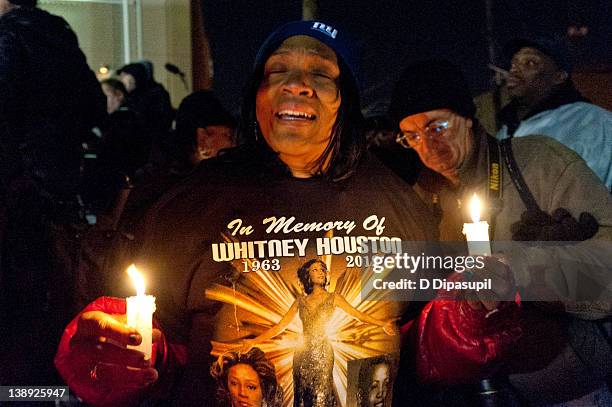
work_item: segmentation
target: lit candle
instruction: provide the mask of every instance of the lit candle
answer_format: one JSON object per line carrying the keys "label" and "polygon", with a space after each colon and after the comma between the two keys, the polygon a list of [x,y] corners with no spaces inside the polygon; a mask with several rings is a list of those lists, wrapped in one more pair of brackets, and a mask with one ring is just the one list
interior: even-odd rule
{"label": "lit candle", "polygon": [[480,221],[480,201],[475,193],[470,203],[470,212],[473,223],[464,223],[462,234],[466,235],[468,246],[468,251],[470,255],[479,255],[490,256],[491,252],[488,229],[490,228],[486,221]]}
{"label": "lit candle", "polygon": [[138,345],[134,346],[128,345],[129,348],[138,350],[145,354],[145,359],[150,359],[152,351],[152,316],[155,311],[155,297],[151,295],[145,295],[145,282],[142,275],[133,264],[127,268],[127,272],[131,279],[136,289],[137,295],[133,296],[127,298],[127,325],[136,329],[142,338],[142,342]]}

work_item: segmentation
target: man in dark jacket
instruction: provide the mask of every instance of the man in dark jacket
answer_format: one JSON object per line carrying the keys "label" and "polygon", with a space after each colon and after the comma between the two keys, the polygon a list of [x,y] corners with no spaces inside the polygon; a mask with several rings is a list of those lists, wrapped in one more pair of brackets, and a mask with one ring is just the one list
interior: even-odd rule
{"label": "man in dark jacket", "polygon": [[53,338],[57,335],[55,328],[62,322],[70,302],[65,293],[70,292],[69,255],[67,251],[72,243],[65,238],[68,227],[78,216],[77,198],[83,135],[105,114],[105,100],[95,77],[78,45],[76,36],[63,19],[36,8],[36,0],[0,0],[0,247],[0,340],[4,356],[0,357],[0,384],[51,384]]}

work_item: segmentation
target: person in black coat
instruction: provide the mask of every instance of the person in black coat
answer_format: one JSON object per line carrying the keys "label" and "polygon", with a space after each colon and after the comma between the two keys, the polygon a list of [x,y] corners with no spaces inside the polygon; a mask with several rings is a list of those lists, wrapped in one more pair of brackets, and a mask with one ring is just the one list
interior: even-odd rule
{"label": "person in black coat", "polygon": [[127,105],[127,92],[122,82],[117,79],[110,78],[101,82],[102,89],[107,96],[107,110],[109,114],[101,128],[102,138],[95,149],[97,153],[97,158],[93,166],[90,180],[84,180],[84,200],[89,203],[94,210],[107,210],[113,204],[120,189],[132,183],[136,171],[147,164],[151,147],[151,140],[144,117]]}
{"label": "person in black coat", "polygon": [[156,162],[167,160],[170,139],[169,134],[174,116],[174,111],[171,104],[169,94],[162,85],[154,80],[152,73],[152,64],[148,64],[144,61],[126,65],[116,71],[128,92],[127,106],[143,116],[153,142],[151,153],[151,159]]}
{"label": "person in black coat", "polygon": [[75,241],[67,238],[69,229],[79,218],[78,194],[80,182],[81,145],[90,129],[104,119],[106,101],[94,74],[88,66],[74,33],[63,19],[36,8],[36,0],[0,0],[0,343],[3,352],[0,358],[0,384],[52,384],[54,375],[52,357],[57,335],[71,311],[71,261],[70,252]]}

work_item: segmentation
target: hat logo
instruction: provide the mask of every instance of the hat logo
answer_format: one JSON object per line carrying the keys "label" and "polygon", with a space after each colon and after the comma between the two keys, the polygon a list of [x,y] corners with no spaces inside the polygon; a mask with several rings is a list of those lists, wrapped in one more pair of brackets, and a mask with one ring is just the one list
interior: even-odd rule
{"label": "hat logo", "polygon": [[336,38],[338,31],[332,27],[322,23],[318,22],[314,22],[312,28],[317,30],[329,36],[334,39]]}

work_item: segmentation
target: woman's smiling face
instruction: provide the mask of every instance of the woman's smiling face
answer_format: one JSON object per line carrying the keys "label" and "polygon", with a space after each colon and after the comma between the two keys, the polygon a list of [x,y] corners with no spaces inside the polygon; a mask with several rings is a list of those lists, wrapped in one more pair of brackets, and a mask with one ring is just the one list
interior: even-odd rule
{"label": "woman's smiling face", "polygon": [[270,56],[264,66],[263,78],[256,95],[256,116],[263,136],[273,150],[286,155],[299,155],[311,157],[312,163],[319,158],[329,143],[341,102],[341,97],[338,85],[340,71],[336,55],[332,49],[314,38],[306,36],[295,36],[287,38]]}

